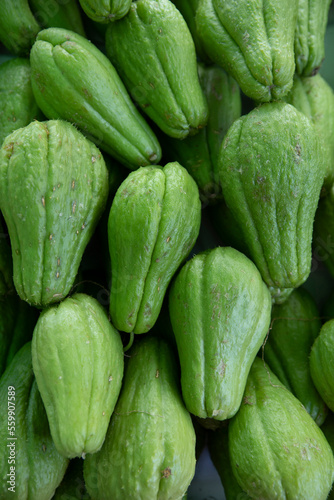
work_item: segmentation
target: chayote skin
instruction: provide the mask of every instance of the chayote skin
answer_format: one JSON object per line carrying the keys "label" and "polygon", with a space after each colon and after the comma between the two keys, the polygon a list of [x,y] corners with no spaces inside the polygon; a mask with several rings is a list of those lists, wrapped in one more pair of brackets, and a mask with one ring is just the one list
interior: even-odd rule
{"label": "chayote skin", "polygon": [[265,102],[282,98],[291,89],[295,70],[294,41],[298,4],[297,0],[201,0],[196,15],[197,29],[209,57],[217,64],[221,66],[233,76],[245,94],[256,101]]}
{"label": "chayote skin", "polygon": [[187,489],[195,473],[195,434],[191,418],[184,405],[179,389],[178,368],[172,350],[165,341],[154,337],[137,341],[128,353],[123,385],[119,399],[115,408],[103,447],[99,452],[87,456],[84,465],[84,478],[88,492],[93,500],[180,500]]}
{"label": "chayote skin", "polygon": [[41,28],[57,27],[73,31],[85,37],[85,33],[77,0],[46,0],[29,0],[32,11]]}
{"label": "chayote skin", "polygon": [[20,298],[35,306],[42,307],[66,297],[72,287],[84,250],[92,235],[105,206],[108,193],[108,173],[100,151],[72,125],[63,121],[40,122],[36,121],[25,127],[14,132],[6,138],[0,151],[0,206],[6,222],[11,241],[15,286]]}
{"label": "chayote skin", "polygon": [[252,499],[271,500],[301,499],[314,500],[326,500],[334,478],[334,460],[332,451],[324,435],[302,405],[289,390],[284,387],[262,360],[256,358],[250,371],[241,408],[229,423],[229,446],[232,470],[240,486]]}
{"label": "chayote skin", "polygon": [[96,22],[103,23],[107,23],[119,20],[127,14],[130,8],[132,0],[79,0],[81,6],[84,11],[89,18]]}
{"label": "chayote skin", "polygon": [[334,365],[333,361],[334,357],[334,320],[330,320],[323,325],[317,338],[312,347],[310,357],[310,366],[311,376],[316,387],[320,395],[331,410],[334,411]]}
{"label": "chayote skin", "polygon": [[195,180],[199,188],[202,204],[209,204],[220,200],[222,196],[219,178],[218,165],[218,160],[221,144],[227,131],[234,121],[241,116],[241,99],[239,87],[233,78],[218,66],[205,67],[204,65],[199,65],[199,75],[202,88],[208,103],[209,111],[209,119],[206,127],[198,132],[195,136],[191,136],[181,140],[166,136],[160,141],[166,146],[165,150],[170,158],[177,161],[186,168]]}
{"label": "chayote skin", "polygon": [[181,13],[185,20],[187,24],[195,45],[196,53],[200,60],[201,61],[207,64],[210,64],[210,59],[206,53],[204,47],[203,43],[197,32],[196,21],[196,14],[197,10],[200,0],[172,0],[174,4]]}
{"label": "chayote skin", "polygon": [[28,56],[29,52],[40,29],[40,27],[31,10],[29,5],[28,0],[1,0],[0,33],[0,40],[11,53],[18,56]]}
{"label": "chayote skin", "polygon": [[15,58],[0,65],[0,147],[6,137],[16,129],[26,126],[35,119],[42,119],[42,114],[38,107],[34,97],[31,85],[31,70],[29,60],[22,58]]}
{"label": "chayote skin", "polygon": [[235,249],[227,247],[219,248],[198,254],[185,264],[172,284],[169,295],[170,316],[180,358],[182,394],[188,411],[203,419],[209,418],[221,421],[230,418],[237,412],[240,405],[250,367],[267,333],[270,324],[271,302],[270,294],[254,264],[246,257]]}
{"label": "chayote skin", "polygon": [[158,126],[166,134],[176,138],[182,139],[189,135],[193,135],[206,125],[208,118],[208,108],[198,78],[195,48],[192,38],[186,23],[181,14],[170,0],[139,0],[132,3],[129,13],[121,20],[116,23],[109,23],[106,35],[106,48],[107,54],[119,73],[129,92],[140,107]]}
{"label": "chayote skin", "polygon": [[298,12],[296,28],[295,45],[296,71],[298,75],[304,76],[314,76],[319,70],[325,55],[325,51],[324,40],[331,0],[298,0]]}
{"label": "chayote skin", "polygon": [[32,342],[32,355],[33,369],[49,421],[51,434],[57,450],[65,457],[72,458],[79,456],[85,457],[86,453],[95,453],[103,444],[110,419],[120,391],[123,374],[123,348],[119,333],[111,324],[104,309],[97,300],[84,294],[76,294],[57,305],[52,306],[42,312],[34,330]]}
{"label": "chayote skin", "polygon": [[129,175],[118,189],[111,208],[108,223],[108,233],[112,280],[110,295],[110,313],[114,326],[124,332],[144,333],[152,328],[158,317],[167,288],[174,274],[193,248],[199,232],[201,217],[201,207],[197,185],[184,167],[173,161],[164,167],[156,166],[141,168]]}
{"label": "chayote skin", "polygon": [[40,32],[31,51],[32,87],[37,103],[45,115],[50,119],[61,118],[74,123],[86,135],[101,148],[130,169],[135,169],[159,161],[161,156],[160,146],[153,132],[145,120],[136,109],[116,71],[106,56],[90,42],[76,33],[56,28],[50,28]]}
{"label": "chayote skin", "polygon": [[[0,456],[0,499],[5,500],[48,500],[53,497],[55,490],[60,483],[63,477],[69,461],[58,453],[52,440],[48,422],[44,407],[34,379],[31,360],[31,342],[27,342],[18,352],[0,379],[0,405],[1,415],[9,417],[1,419],[0,430],[0,441],[2,445]],[[8,489],[12,484],[6,483],[9,479],[10,466],[15,467],[14,491]],[[15,426],[12,419],[8,419],[14,415]],[[4,446],[5,443],[13,447]],[[11,449],[13,454],[9,455]]]}
{"label": "chayote skin", "polygon": [[272,324],[268,338],[263,348],[263,358],[273,372],[286,387],[296,396],[319,426],[324,422],[327,414],[327,408],[314,385],[310,373],[309,358],[312,346],[320,331],[321,326],[320,315],[316,305],[313,299],[306,290],[299,288],[292,292],[284,304],[274,306],[272,313]]}
{"label": "chayote skin", "polygon": [[313,222],[326,169],[325,155],[321,148],[321,143],[313,125],[307,117],[287,103],[271,103],[262,105],[234,122],[225,137],[219,158],[220,178],[225,201],[242,232],[251,257],[260,271],[265,282],[270,287],[273,298],[276,302],[283,302],[291,292],[307,279],[311,268],[311,250]]}
{"label": "chayote skin", "polygon": [[302,78],[295,75],[293,87],[285,99],[288,102],[294,106],[308,117],[313,122],[318,133],[322,141],[322,149],[328,151],[328,156],[326,159],[326,172],[322,194],[326,194],[332,186],[334,179],[334,93],[332,89],[319,73],[315,76]]}
{"label": "chayote skin", "polygon": [[250,500],[250,497],[242,489],[238,483],[233,472],[229,455],[228,436],[228,424],[214,431],[209,431],[208,436],[208,445],[211,459],[221,479],[224,490],[226,500]]}
{"label": "chayote skin", "polygon": [[0,212],[0,300],[5,295],[12,292],[14,288],[12,277],[12,263],[11,250],[9,242],[9,236],[7,230],[5,230],[2,220],[2,216]]}

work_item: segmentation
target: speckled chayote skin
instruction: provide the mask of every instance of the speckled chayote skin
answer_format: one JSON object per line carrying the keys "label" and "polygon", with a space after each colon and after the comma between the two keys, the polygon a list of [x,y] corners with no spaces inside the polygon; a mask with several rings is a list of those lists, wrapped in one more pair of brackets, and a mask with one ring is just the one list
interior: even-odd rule
{"label": "speckled chayote skin", "polygon": [[312,347],[310,355],[310,365],[311,375],[314,383],[321,396],[333,413],[334,409],[334,340],[334,320],[330,320],[323,325],[319,334]]}
{"label": "speckled chayote skin", "polygon": [[229,424],[229,446],[232,469],[235,476],[242,489],[254,500],[293,499],[326,500],[334,478],[334,459],[332,451],[324,435],[300,402],[280,382],[260,358],[256,358],[250,371],[241,407]]}
{"label": "speckled chayote skin", "polygon": [[132,3],[129,13],[116,23],[109,23],[106,35],[106,49],[108,57],[115,66],[130,93],[139,106],[158,126],[161,130],[172,137],[181,139],[194,134],[206,125],[208,118],[208,111],[207,104],[198,79],[196,56],[194,43],[187,25],[181,14],[170,0],[139,0]]}
{"label": "speckled chayote skin", "polygon": [[199,188],[201,199],[204,205],[214,203],[221,200],[222,195],[219,178],[218,167],[218,158],[222,141],[227,131],[234,121],[241,116],[241,99],[239,86],[233,78],[221,68],[217,66],[206,66],[202,65],[198,66],[200,82],[208,103],[209,111],[209,117],[207,125],[194,136],[181,140],[165,136],[160,140],[165,146],[164,150],[170,158],[177,161],[186,168],[195,180]]}
{"label": "speckled chayote skin", "polygon": [[333,183],[334,179],[334,92],[330,86],[320,74],[310,77],[300,77],[295,74],[293,87],[285,99],[288,102],[294,106],[308,117],[313,122],[318,133],[322,141],[322,149],[328,151],[328,158],[326,158],[326,172],[323,189],[321,195],[327,194]]}
{"label": "speckled chayote skin", "polygon": [[298,0],[298,12],[296,28],[295,45],[296,73],[302,76],[314,76],[318,71],[325,56],[325,51],[324,40],[331,0]]}
{"label": "speckled chayote skin", "polygon": [[108,172],[100,151],[71,124],[60,120],[44,122],[35,121],[26,127],[15,131],[6,138],[0,151],[0,207],[6,222],[11,242],[13,263],[14,285],[20,297],[34,306],[42,307],[65,298],[73,285],[84,250],[92,235],[105,206],[108,194]]}
{"label": "speckled chayote skin", "polygon": [[218,248],[198,254],[185,264],[172,284],[169,295],[169,303],[170,317],[177,345],[181,368],[181,382],[183,398],[187,408],[191,413],[203,419],[226,420],[238,412],[250,367],[267,333],[270,324],[271,302],[270,294],[254,264],[246,257],[235,249],[228,247]]}
{"label": "speckled chayote skin", "polygon": [[28,0],[2,0],[1,5],[0,28],[0,40],[4,45],[12,54],[20,56],[28,56],[32,45],[34,42],[36,36],[41,29],[31,10],[29,5]]}
{"label": "speckled chayote skin", "polygon": [[193,248],[199,232],[201,217],[201,206],[197,185],[185,168],[176,162],[171,162],[164,167],[154,166],[141,168],[130,174],[120,186],[115,196],[110,212],[108,224],[108,235],[112,278],[110,296],[110,313],[114,326],[124,332],[144,333],[152,328],[158,317],[167,288],[174,274]]}
{"label": "speckled chayote skin", "polygon": [[88,17],[94,21],[101,23],[107,23],[115,21],[120,19],[125,16],[128,12],[130,8],[132,0],[79,0],[82,8]]}
{"label": "speckled chayote skin", "polygon": [[284,301],[290,293],[307,279],[311,268],[311,250],[313,222],[324,178],[326,166],[325,156],[313,124],[306,116],[287,103],[267,103],[257,108],[234,122],[226,135],[221,149],[219,163],[221,184],[225,201],[242,232],[251,257],[261,273],[264,280],[271,290],[275,302]]}
{"label": "speckled chayote skin", "polygon": [[[63,477],[69,461],[60,455],[56,449],[51,437],[47,416],[34,378],[31,357],[31,342],[27,342],[18,352],[0,379],[0,406],[2,415],[9,415],[9,403],[15,403],[15,426],[12,425],[13,421],[6,418],[1,418],[0,429],[0,437],[2,445],[0,455],[0,498],[4,500],[48,500],[53,497],[55,490],[60,483]],[[7,483],[10,465],[15,466],[15,492],[7,490],[11,485]],[[15,462],[9,463],[9,448],[5,444],[14,443],[15,451],[13,447]],[[12,429],[13,435],[9,434],[8,425]],[[16,440],[10,441],[11,437],[15,436]]]}
{"label": "speckled chayote skin", "polygon": [[234,77],[245,94],[256,101],[265,102],[282,98],[291,89],[295,70],[294,42],[297,14],[298,0],[200,0],[196,16],[197,29],[209,57],[217,64],[221,66]]}
{"label": "speckled chayote skin", "polygon": [[309,358],[312,346],[320,331],[321,324],[319,311],[311,295],[304,289],[298,288],[292,292],[284,304],[274,305],[272,313],[272,323],[268,338],[261,353],[270,368],[280,380],[300,401],[319,427],[324,421],[327,415],[327,407],[315,387],[310,374]]}
{"label": "speckled chayote skin", "polygon": [[24,58],[15,58],[0,65],[0,147],[7,135],[19,128],[24,127],[35,119],[40,119],[42,114],[38,107],[34,97],[31,85],[31,70],[29,60]]}
{"label": "speckled chayote skin", "polygon": [[85,294],[78,293],[46,309],[41,313],[34,330],[32,342],[32,357],[33,369],[49,421],[52,438],[59,453],[68,458],[85,457],[86,453],[94,453],[100,449],[105,438],[110,418],[115,406],[121,387],[124,366],[122,341],[119,334],[109,321],[106,312],[97,300]]}
{"label": "speckled chayote skin", "polygon": [[88,492],[93,500],[181,500],[195,474],[195,433],[191,419],[183,403],[179,387],[178,368],[172,350],[165,341],[156,337],[138,340],[127,354],[124,380],[120,396],[114,411],[103,447],[99,452],[87,456],[84,465],[84,478]]}
{"label": "speckled chayote skin", "polygon": [[134,105],[115,69],[106,56],[92,43],[83,37],[73,32],[57,28],[50,28],[40,32],[31,51],[30,58],[32,73],[32,86],[36,101],[47,118],[52,119],[63,119],[73,123],[100,148],[131,169],[158,162],[161,156],[161,149],[154,133]]}

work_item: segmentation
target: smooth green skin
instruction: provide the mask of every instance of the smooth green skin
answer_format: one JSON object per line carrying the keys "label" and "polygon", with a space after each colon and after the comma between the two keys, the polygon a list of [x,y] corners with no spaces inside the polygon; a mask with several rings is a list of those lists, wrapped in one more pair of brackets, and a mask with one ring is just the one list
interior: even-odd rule
{"label": "smooth green skin", "polygon": [[187,411],[180,395],[177,362],[166,341],[153,337],[137,341],[128,353],[127,363],[122,390],[110,424],[104,445],[98,453],[87,456],[84,465],[84,477],[87,490],[93,500],[105,500],[110,498],[117,500],[180,500],[187,489],[195,473],[195,434],[190,415]]}
{"label": "smooth green skin", "polygon": [[107,23],[115,21],[120,19],[125,16],[128,12],[131,6],[132,0],[79,0],[81,6],[84,11],[89,18],[96,22],[103,23]]}
{"label": "smooth green skin", "polygon": [[322,261],[330,272],[334,278],[334,184],[328,194],[320,200],[316,213],[314,223],[313,246],[315,254],[318,260]]}
{"label": "smooth green skin", "polygon": [[323,143],[322,148],[328,150],[328,158],[326,158],[326,174],[322,194],[325,194],[332,186],[334,179],[334,93],[332,89],[319,73],[315,76],[302,78],[295,75],[293,87],[285,99],[288,102],[294,106],[308,117],[314,124]]}
{"label": "smooth green skin", "polygon": [[298,12],[296,28],[295,43],[296,73],[302,76],[314,76],[318,71],[325,56],[324,38],[327,25],[329,8],[332,0],[298,0]]}
{"label": "smooth green skin", "polygon": [[310,366],[311,376],[316,387],[319,393],[329,408],[334,411],[334,342],[334,320],[330,320],[323,325],[317,338],[312,347],[310,357]]}
{"label": "smooth green skin", "polygon": [[334,459],[332,451],[321,430],[293,394],[283,386],[262,360],[256,358],[251,369],[240,410],[230,422],[229,429],[229,446],[232,469],[239,484],[250,497],[257,500],[304,500],[326,500],[334,478]]}
{"label": "smooth green skin", "polygon": [[130,174],[120,186],[113,201],[108,222],[108,237],[111,262],[112,280],[110,295],[110,313],[114,326],[124,332],[144,333],[152,328],[158,317],[167,288],[174,274],[193,248],[199,232],[201,217],[201,207],[197,185],[185,168],[176,162],[171,162],[164,167],[156,166],[142,168]]}
{"label": "smooth green skin", "polygon": [[228,426],[224,426],[214,431],[209,431],[208,436],[208,445],[211,459],[220,477],[224,490],[226,500],[249,500],[250,498],[241,488],[235,477],[232,469],[229,455],[228,436]]}
{"label": "smooth green skin", "polygon": [[219,158],[220,178],[226,203],[240,228],[252,259],[260,271],[263,279],[270,288],[273,298],[277,302],[283,302],[291,292],[306,280],[310,272],[313,222],[326,169],[325,156],[321,149],[321,144],[312,124],[307,117],[287,103],[271,103],[262,105],[234,122],[225,137]]}
{"label": "smooth green skin", "polygon": [[221,199],[222,195],[219,178],[218,167],[218,157],[222,141],[227,131],[234,121],[241,116],[241,100],[239,87],[233,78],[222,69],[217,66],[206,67],[199,64],[200,82],[208,103],[209,111],[209,119],[206,127],[193,136],[188,137],[181,141],[167,136],[164,140],[166,146],[165,150],[170,157],[176,160],[185,167],[195,180],[199,188],[202,204],[209,204]]}
{"label": "smooth green skin", "polygon": [[269,367],[284,385],[296,396],[319,426],[324,422],[327,414],[327,407],[314,386],[310,373],[309,360],[311,348],[321,329],[320,315],[314,300],[306,290],[300,288],[293,291],[284,304],[274,306],[272,313],[272,323],[268,338],[263,348],[262,355]]}
{"label": "smooth green skin", "polygon": [[42,312],[34,330],[32,342],[32,357],[34,373],[48,417],[52,437],[58,451],[65,457],[72,458],[79,456],[85,457],[85,453],[94,453],[101,448],[121,387],[124,366],[122,342],[119,334],[109,321],[106,312],[97,300],[84,294],[76,294],[57,305],[52,306]]}
{"label": "smooth green skin", "polygon": [[19,298],[16,294],[10,294],[0,298],[0,376],[10,364],[17,351],[27,342],[31,340],[34,327],[37,320],[37,311]]}
{"label": "smooth green skin", "polygon": [[139,0],[132,3],[129,13],[121,20],[116,23],[109,24],[106,34],[106,49],[108,57],[115,66],[131,95],[141,108],[158,126],[163,132],[172,137],[182,139],[189,135],[193,135],[206,125],[208,118],[208,107],[199,82],[197,68],[195,46],[185,20],[170,0]]}
{"label": "smooth green skin", "polygon": [[31,51],[30,59],[32,72],[32,86],[36,101],[43,112],[49,119],[61,118],[73,123],[100,148],[108,153],[130,169],[134,169],[160,160],[161,152],[159,144],[154,133],[134,105],[116,71],[106,56],[90,42],[76,33],[58,28],[50,28],[40,32]]}
{"label": "smooth green skin", "polygon": [[297,0],[201,0],[196,15],[197,29],[209,57],[233,76],[245,94],[256,101],[265,102],[282,98],[289,91],[292,86],[295,68],[294,53],[294,39],[298,4]]}
{"label": "smooth green skin", "polygon": [[201,418],[211,418],[221,421],[230,418],[237,412],[240,405],[250,367],[267,333],[270,324],[271,302],[270,294],[254,264],[246,257],[235,249],[227,247],[214,249],[198,254],[185,264],[174,281],[169,293],[169,304],[170,316],[180,358],[182,394],[188,411]]}
{"label": "smooth green skin", "polygon": [[20,56],[28,56],[36,36],[40,30],[40,26],[31,11],[29,5],[28,0],[2,0],[1,3],[0,30],[0,40],[12,54]]}
{"label": "smooth green skin", "polygon": [[16,437],[15,446],[15,492],[8,491],[9,484],[7,483],[10,464],[8,463],[9,449],[3,445],[0,457],[0,472],[1,476],[0,495],[1,499],[28,500],[49,500],[63,477],[69,461],[61,456],[56,450],[51,438],[47,419],[43,405],[34,380],[31,359],[31,343],[27,342],[20,350],[13,359],[0,380],[1,415],[8,415],[8,398],[13,396],[8,395],[8,387],[15,387],[15,432],[13,437],[9,435],[7,418],[2,418],[0,429],[0,439],[3,444],[12,442],[6,438]]}
{"label": "smooth green skin", "polygon": [[42,115],[38,107],[33,94],[31,84],[31,70],[29,60],[22,58],[14,58],[0,65],[0,146],[6,137],[15,130],[27,125],[35,119],[39,119]]}
{"label": "smooth green skin", "polygon": [[[330,411],[324,423],[321,427],[321,431],[322,430],[326,438],[332,449],[332,450],[334,454],[334,414]],[[333,500],[334,498],[334,490],[332,485],[332,489],[327,500]]]}
{"label": "smooth green skin", "polygon": [[210,64],[210,59],[206,53],[204,47],[203,43],[197,32],[195,17],[200,0],[172,0],[174,4],[181,13],[185,20],[187,24],[195,45],[196,53],[200,60],[206,64]]}
{"label": "smooth green skin", "polygon": [[77,0],[48,0],[47,2],[44,0],[29,0],[32,11],[36,19],[42,27],[46,28],[51,27],[57,27],[73,31],[83,36],[85,36],[84,28],[82,23],[80,11],[78,5]]}
{"label": "smooth green skin", "polygon": [[9,237],[7,232],[4,227],[2,221],[2,217],[0,213],[0,299],[9,292],[11,292],[14,288],[12,277],[12,264],[11,249],[9,243]]}
{"label": "smooth green skin", "polygon": [[19,296],[30,304],[40,307],[59,301],[68,294],[73,284],[84,250],[92,235],[105,206],[108,194],[108,173],[101,154],[94,144],[89,141],[72,125],[63,121],[54,121],[42,122],[34,121],[25,128],[17,130],[6,138],[0,151],[0,206],[8,228],[12,249],[14,283]]}

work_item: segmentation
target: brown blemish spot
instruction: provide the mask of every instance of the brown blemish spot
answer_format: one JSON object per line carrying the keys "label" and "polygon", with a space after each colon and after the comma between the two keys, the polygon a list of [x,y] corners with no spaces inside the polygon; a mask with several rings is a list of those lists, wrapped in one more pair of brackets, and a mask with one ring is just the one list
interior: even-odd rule
{"label": "brown blemish spot", "polygon": [[155,89],[155,87],[153,83],[151,82],[149,82],[150,87],[153,89]]}
{"label": "brown blemish spot", "polygon": [[49,236],[49,237],[50,242],[53,238],[53,236],[51,233]]}
{"label": "brown blemish spot", "polygon": [[85,223],[83,223],[81,227],[82,230],[86,229],[85,228]]}
{"label": "brown blemish spot", "polygon": [[92,156],[91,161],[92,159],[92,163],[95,163],[96,161],[96,157]]}
{"label": "brown blemish spot", "polygon": [[112,375],[110,375],[108,379],[108,380],[110,383],[113,379]]}
{"label": "brown blemish spot", "polygon": [[105,411],[103,411],[102,414],[102,416],[105,416]]}
{"label": "brown blemish spot", "polygon": [[159,376],[159,370],[157,369],[156,371],[155,378],[158,378]]}
{"label": "brown blemish spot", "polygon": [[60,275],[59,271],[57,271],[56,276],[57,280],[60,276]]}
{"label": "brown blemish spot", "polygon": [[168,243],[170,241],[171,237],[169,237],[171,236],[167,237],[166,242]]}
{"label": "brown blemish spot", "polygon": [[18,249],[15,250],[16,255],[20,255],[20,250]]}
{"label": "brown blemish spot", "polygon": [[72,212],[74,215],[76,208],[76,206],[77,204],[75,200],[72,202]]}
{"label": "brown blemish spot", "polygon": [[162,477],[165,478],[169,478],[171,474],[171,470],[170,467],[165,468],[162,472],[161,470],[162,474]]}
{"label": "brown blemish spot", "polygon": [[75,181],[73,178],[71,185],[71,189],[74,190],[75,188]]}
{"label": "brown blemish spot", "polygon": [[248,405],[246,404],[250,405],[252,405],[255,403],[252,403],[250,398],[247,396],[246,395],[243,399],[243,404]]}
{"label": "brown blemish spot", "polygon": [[60,258],[58,258],[57,261],[57,265],[59,268],[60,264]]}
{"label": "brown blemish spot", "polygon": [[226,367],[226,363],[223,361],[222,361],[219,367],[219,373],[222,378],[225,376]]}
{"label": "brown blemish spot", "polygon": [[41,199],[43,207],[45,207],[45,198],[46,197],[42,196],[42,199]]}
{"label": "brown blemish spot", "polygon": [[14,143],[12,142],[7,144],[4,146],[4,150],[5,149],[7,153],[6,155],[7,159],[11,159],[10,158],[12,155],[14,147]]}

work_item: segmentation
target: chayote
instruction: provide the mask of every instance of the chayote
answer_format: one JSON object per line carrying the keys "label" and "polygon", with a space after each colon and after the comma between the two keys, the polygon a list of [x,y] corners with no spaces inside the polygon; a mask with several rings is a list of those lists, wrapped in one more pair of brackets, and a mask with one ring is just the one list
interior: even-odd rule
{"label": "chayote", "polygon": [[311,77],[299,77],[295,75],[293,87],[285,99],[288,102],[294,106],[308,117],[313,122],[322,142],[323,155],[327,151],[326,164],[326,172],[322,194],[325,194],[332,186],[334,179],[334,94],[332,89],[319,73],[315,76]]}
{"label": "chayote", "polygon": [[298,12],[296,28],[295,44],[296,73],[302,76],[314,76],[318,71],[321,65],[325,55],[325,47],[324,40],[331,0],[298,0]]}
{"label": "chayote", "polygon": [[87,136],[103,150],[131,169],[150,164],[160,160],[161,154],[160,146],[154,133],[134,105],[116,71],[106,56],[90,42],[83,37],[70,31],[57,28],[50,28],[40,32],[32,49],[30,57],[32,72],[32,87],[37,103],[45,115],[51,119],[61,118],[73,123]]}
{"label": "chayote", "polygon": [[122,390],[110,423],[105,442],[99,452],[87,456],[84,465],[84,478],[88,492],[93,500],[180,500],[187,489],[195,473],[195,434],[191,418],[184,405],[179,389],[178,368],[172,350],[164,340],[153,337],[137,341],[128,353]]}
{"label": "chayote", "polygon": [[157,166],[145,167],[131,173],[120,186],[113,201],[108,222],[108,233],[112,280],[110,295],[110,313],[114,326],[124,332],[144,333],[152,328],[159,314],[167,288],[174,274],[193,248],[199,232],[201,217],[201,207],[197,185],[185,168],[176,162],[172,162],[163,167]]}
{"label": "chayote", "polygon": [[284,301],[290,293],[307,279],[311,268],[311,250],[313,222],[326,169],[325,155],[313,124],[306,116],[287,103],[266,103],[236,120],[229,130],[222,145],[219,161],[220,177],[224,197],[227,205],[241,230],[252,259],[260,271],[264,280],[271,290],[273,299],[278,302]]}
{"label": "chayote", "polygon": [[34,120],[42,118],[42,114],[38,107],[34,97],[31,85],[31,70],[29,60],[24,58],[15,58],[0,64],[0,147],[6,137],[16,129],[24,127]]}
{"label": "chayote", "polygon": [[208,124],[194,136],[187,137],[182,140],[166,136],[160,139],[169,158],[177,161],[186,168],[195,180],[199,188],[202,204],[210,204],[220,200],[222,196],[218,170],[218,160],[221,144],[227,131],[234,121],[241,116],[241,99],[239,87],[234,79],[220,67],[199,65],[198,67],[201,86],[208,102],[209,112]]}
{"label": "chayote", "polygon": [[321,326],[320,315],[316,305],[310,294],[305,289],[299,288],[292,292],[284,304],[274,305],[272,313],[272,324],[268,338],[263,348],[263,357],[269,367],[284,385],[296,396],[319,426],[324,422],[327,414],[327,408],[314,385],[310,373],[309,358],[312,346],[320,331]]}
{"label": "chayote", "polygon": [[105,311],[97,300],[85,294],[79,293],[67,298],[58,305],[51,306],[42,312],[34,330],[32,342],[32,356],[33,368],[37,383],[48,417],[52,438],[59,453],[68,458],[79,456],[85,457],[86,453],[94,453],[101,448],[108,427],[109,421],[120,391],[123,374],[123,348],[119,333],[111,324]]}
{"label": "chayote", "polygon": [[270,294],[254,264],[246,257],[235,249],[227,247],[218,248],[198,254],[185,264],[172,284],[169,295],[170,316],[180,358],[182,394],[188,411],[203,419],[209,418],[221,421],[232,417],[237,411],[240,405],[250,367],[267,333],[270,324],[271,302]]}
{"label": "chayote", "polygon": [[215,63],[221,66],[234,77],[246,95],[257,101],[265,102],[282,98],[291,89],[295,70],[294,41],[298,4],[297,0],[200,0],[196,16],[197,29],[207,54]]}
{"label": "chayote", "polygon": [[332,451],[323,433],[302,405],[289,390],[284,387],[261,359],[256,358],[250,371],[241,407],[229,424],[229,446],[232,470],[241,488],[253,499],[270,500],[300,499],[315,500],[326,500],[334,478],[334,460]]}
{"label": "chayote", "polygon": [[42,28],[56,27],[71,30],[85,37],[85,33],[77,0],[46,0],[28,0],[35,18]]}
{"label": "chayote", "polygon": [[332,319],[323,325],[318,336],[313,344],[310,355],[310,366],[311,376],[316,387],[320,395],[331,410],[334,411],[334,341],[334,320]]}
{"label": "chayote", "polygon": [[4,45],[12,54],[20,56],[28,56],[31,47],[40,29],[40,27],[31,10],[29,5],[28,0],[2,0],[1,3],[0,28],[0,40]]}
{"label": "chayote", "polygon": [[89,18],[96,22],[103,23],[107,23],[119,20],[127,14],[130,8],[132,0],[79,0],[81,6],[84,11]]}
{"label": "chayote", "polygon": [[30,304],[43,307],[53,302],[57,302],[68,294],[72,286],[85,248],[91,237],[106,203],[108,192],[108,173],[100,151],[72,125],[63,121],[40,122],[36,121],[26,127],[15,131],[6,138],[0,151],[0,207],[6,221],[12,248],[14,283],[19,296]]}
{"label": "chayote", "polygon": [[14,288],[12,277],[12,264],[11,249],[9,243],[9,236],[7,231],[4,226],[2,220],[2,216],[0,212],[0,300],[5,295],[12,292]]}
{"label": "chayote", "polygon": [[199,82],[197,68],[195,48],[194,43],[186,23],[181,14],[170,0],[139,0],[132,3],[129,14],[117,22],[109,24],[106,35],[106,48],[107,54],[119,73],[133,99],[137,102],[139,106],[158,126],[161,130],[172,137],[182,139],[189,135],[193,135],[206,125],[208,118],[207,104]]}
{"label": "chayote", "polygon": [[47,417],[33,374],[31,358],[31,342],[27,342],[18,352],[0,379],[0,408],[2,417],[0,425],[0,441],[2,445],[0,455],[0,499],[5,500],[48,500],[53,497],[55,490],[60,483],[63,477],[69,461],[58,453],[52,440]]}

